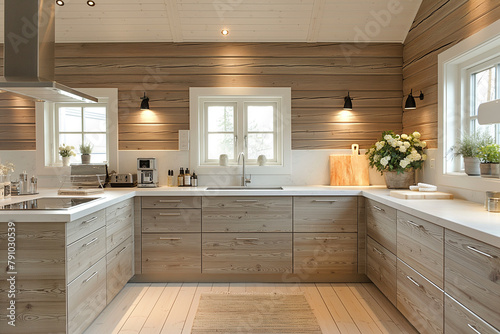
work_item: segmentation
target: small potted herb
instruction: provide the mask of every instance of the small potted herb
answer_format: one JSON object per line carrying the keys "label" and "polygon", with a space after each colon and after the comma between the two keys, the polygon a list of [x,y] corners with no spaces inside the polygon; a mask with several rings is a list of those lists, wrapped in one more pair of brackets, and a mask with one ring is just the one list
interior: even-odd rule
{"label": "small potted herb", "polygon": [[455,156],[462,156],[464,161],[465,173],[470,176],[480,176],[480,161],[478,157],[477,157],[480,147],[493,143],[493,139],[488,133],[479,131],[471,134],[469,133],[464,133],[461,139],[451,148]]}
{"label": "small potted herb", "polygon": [[92,152],[93,148],[93,144],[89,143],[85,144],[81,144],[79,148],[80,148],[81,158],[82,164],[89,164],[90,162],[91,157],[90,155]]}
{"label": "small potted herb", "polygon": [[500,174],[500,145],[496,144],[491,144],[480,147],[477,156],[481,162],[480,167],[481,177],[498,178]]}

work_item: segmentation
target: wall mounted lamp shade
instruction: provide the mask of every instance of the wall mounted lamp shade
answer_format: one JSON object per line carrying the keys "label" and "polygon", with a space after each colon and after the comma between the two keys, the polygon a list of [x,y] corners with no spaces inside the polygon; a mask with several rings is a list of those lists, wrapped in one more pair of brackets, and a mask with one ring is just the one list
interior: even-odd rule
{"label": "wall mounted lamp shade", "polygon": [[[406,100],[404,109],[407,110],[411,110],[416,109],[416,104],[415,99],[412,94],[412,89]],[[424,99],[424,95],[421,90],[420,92],[419,99],[422,100]]]}
{"label": "wall mounted lamp shade", "polygon": [[350,110],[348,111],[352,110],[352,99],[349,94],[349,92],[348,91],[348,95],[344,97],[344,105],[343,110]]}
{"label": "wall mounted lamp shade", "polygon": [[146,95],[146,93],[145,92],[143,97],[141,97],[142,102],[141,100],[141,103],[140,110],[149,110],[149,99]]}
{"label": "wall mounted lamp shade", "polygon": [[56,4],[60,6],[63,6],[64,5],[64,1],[62,0],[56,0]]}

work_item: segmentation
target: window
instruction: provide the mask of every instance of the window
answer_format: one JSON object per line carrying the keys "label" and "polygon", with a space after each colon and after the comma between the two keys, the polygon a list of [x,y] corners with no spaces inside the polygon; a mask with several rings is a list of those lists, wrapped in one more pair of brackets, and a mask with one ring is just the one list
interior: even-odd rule
{"label": "window", "polygon": [[290,121],[290,88],[190,88],[191,155],[194,166],[198,172],[213,172],[218,169],[230,173],[237,171],[230,168],[219,166],[219,159],[221,154],[226,154],[228,158],[228,165],[234,167],[238,166],[238,155],[243,152],[248,166],[258,166],[259,156],[265,156],[266,165],[254,168],[252,173],[289,173],[290,169],[291,140]]}

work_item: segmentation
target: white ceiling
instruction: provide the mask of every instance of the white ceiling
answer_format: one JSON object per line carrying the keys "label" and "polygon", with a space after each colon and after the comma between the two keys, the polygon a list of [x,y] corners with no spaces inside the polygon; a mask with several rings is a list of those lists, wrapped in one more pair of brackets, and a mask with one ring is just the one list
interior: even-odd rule
{"label": "white ceiling", "polygon": [[[84,0],[65,0],[64,7],[56,6],[56,42],[219,42],[223,41],[236,42],[354,42],[367,40],[371,42],[403,42],[422,0],[95,0],[95,7],[89,7]],[[229,29],[230,33],[227,37],[223,37],[220,32],[223,28]],[[3,15],[1,15],[0,36],[3,41]],[[388,8],[392,4],[397,5],[391,12]],[[377,18],[376,13],[386,13]],[[1,8],[4,0],[0,0]]]}

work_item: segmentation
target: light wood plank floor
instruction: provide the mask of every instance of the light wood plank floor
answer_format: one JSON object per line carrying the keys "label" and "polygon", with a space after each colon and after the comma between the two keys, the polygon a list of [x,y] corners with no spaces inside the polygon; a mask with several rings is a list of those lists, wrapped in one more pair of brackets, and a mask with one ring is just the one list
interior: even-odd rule
{"label": "light wood plank floor", "polygon": [[374,333],[381,334],[418,333],[399,312],[372,283],[310,283],[306,284],[262,283],[129,283],[115,298],[87,330],[86,334],[189,334],[198,306],[200,294],[205,292],[219,291],[239,293],[244,292],[257,292],[266,293],[273,292],[284,293],[303,292],[313,311],[324,334],[344,333],[369,334]]}

